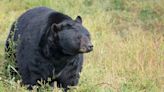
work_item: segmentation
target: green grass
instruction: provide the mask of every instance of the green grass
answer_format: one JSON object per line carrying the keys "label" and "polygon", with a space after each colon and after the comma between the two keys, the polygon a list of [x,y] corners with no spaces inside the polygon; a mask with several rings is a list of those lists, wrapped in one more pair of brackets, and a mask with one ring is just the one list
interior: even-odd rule
{"label": "green grass", "polygon": [[[2,70],[4,59],[4,46],[11,24],[15,20],[26,10],[36,6],[45,6],[49,7],[66,14],[70,16],[75,19],[77,15],[82,16],[83,20],[83,25],[87,27],[90,32],[92,37],[92,41],[94,45],[94,51],[88,54],[85,54],[85,60],[79,84],[76,88],[69,91],[72,92],[164,92],[164,15],[163,17],[164,9],[164,0],[0,0],[0,8],[1,12],[0,17],[0,70]],[[24,87],[22,87],[17,83],[10,80],[6,80],[2,74],[2,71],[0,73],[0,92],[27,92]],[[46,86],[42,86],[42,92],[51,92],[53,91],[47,91]],[[61,92],[61,90],[55,87],[53,92],[57,92]]]}

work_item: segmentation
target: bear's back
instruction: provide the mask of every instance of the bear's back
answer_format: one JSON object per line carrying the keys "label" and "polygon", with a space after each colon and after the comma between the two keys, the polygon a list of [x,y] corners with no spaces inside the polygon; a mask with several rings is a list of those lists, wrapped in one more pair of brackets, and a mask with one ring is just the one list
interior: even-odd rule
{"label": "bear's back", "polygon": [[[56,23],[58,24],[59,23],[64,20],[68,19],[72,19],[66,15],[60,13],[53,10],[49,8],[43,7],[37,7],[32,9],[31,9],[26,12],[19,17],[15,25],[16,25],[16,29],[17,29],[15,32],[14,36],[14,40],[18,40],[18,37],[20,41],[21,40],[25,38],[27,38],[27,40],[31,40],[36,42],[34,43],[36,43],[40,40],[42,35],[50,28],[51,24]],[[36,40],[38,41],[35,41]]]}
{"label": "bear's back", "polygon": [[[34,37],[41,35],[41,34],[44,30],[47,25],[48,17],[51,13],[54,13],[54,11],[50,9],[43,7],[36,7],[38,8],[31,9],[26,12],[20,16],[16,22],[15,27],[16,28],[14,36],[14,40],[18,40],[18,36],[20,41],[21,40],[24,38],[29,38],[34,41],[35,39],[36,41],[36,38]],[[37,38],[37,40],[38,39],[40,38]]]}

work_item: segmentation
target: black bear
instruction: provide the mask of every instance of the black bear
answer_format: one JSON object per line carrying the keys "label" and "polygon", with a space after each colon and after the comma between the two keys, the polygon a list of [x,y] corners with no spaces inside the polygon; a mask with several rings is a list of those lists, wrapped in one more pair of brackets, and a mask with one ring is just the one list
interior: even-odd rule
{"label": "black bear", "polygon": [[55,80],[56,81],[58,86],[63,87],[66,91],[68,88],[68,86],[74,86],[78,84],[79,76],[80,78],[79,73],[81,72],[83,63],[83,53],[86,53],[92,51],[93,47],[93,46],[90,39],[90,35],[88,31],[82,24],[82,18],[79,16],[74,20],[68,16],[64,14],[55,11],[49,8],[43,7],[38,7],[31,9],[26,12],[20,16],[16,22],[12,25],[9,35],[6,42],[6,51],[7,53],[10,46],[10,41],[12,37],[15,44],[16,42],[16,46],[11,48],[15,48],[15,57],[16,67],[17,67],[22,79],[22,83],[29,86],[28,88],[32,90],[32,86],[37,85],[39,85],[37,81],[42,80],[47,82],[48,78],[52,78],[51,79],[52,84]]}

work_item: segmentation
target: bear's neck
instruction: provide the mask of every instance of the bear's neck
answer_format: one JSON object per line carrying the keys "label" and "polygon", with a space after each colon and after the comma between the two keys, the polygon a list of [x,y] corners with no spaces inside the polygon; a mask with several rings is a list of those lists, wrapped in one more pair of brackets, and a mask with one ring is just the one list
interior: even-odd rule
{"label": "bear's neck", "polygon": [[60,48],[52,48],[54,49],[50,49],[51,53],[51,56],[49,58],[49,62],[51,62],[55,68],[55,72],[57,75],[60,71],[61,73],[61,70],[63,70],[65,66],[69,65],[70,64],[76,62],[79,57],[79,54],[72,55],[64,54],[61,50]]}

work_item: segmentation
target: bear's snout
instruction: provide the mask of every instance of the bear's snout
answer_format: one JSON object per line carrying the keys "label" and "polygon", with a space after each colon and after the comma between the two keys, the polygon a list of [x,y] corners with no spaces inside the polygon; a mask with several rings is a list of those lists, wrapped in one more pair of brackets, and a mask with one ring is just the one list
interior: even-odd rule
{"label": "bear's snout", "polygon": [[93,50],[93,45],[90,41],[87,46],[87,52],[89,52]]}
{"label": "bear's snout", "polygon": [[84,53],[89,52],[93,50],[93,45],[90,40],[86,37],[84,37],[81,39],[80,52]]}

